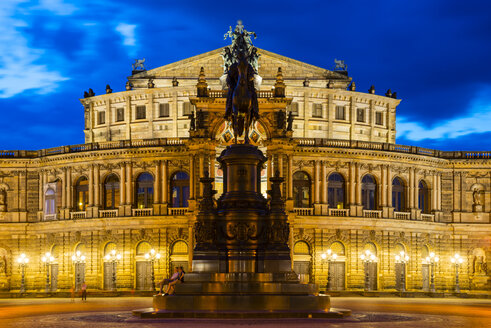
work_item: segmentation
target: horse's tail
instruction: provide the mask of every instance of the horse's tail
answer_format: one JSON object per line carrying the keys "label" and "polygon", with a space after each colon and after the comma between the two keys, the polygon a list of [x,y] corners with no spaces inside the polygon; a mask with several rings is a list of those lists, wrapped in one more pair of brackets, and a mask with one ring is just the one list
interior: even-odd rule
{"label": "horse's tail", "polygon": [[242,136],[244,129],[245,124],[244,120],[244,116],[243,115],[239,115],[237,122],[238,132],[237,134],[240,136]]}

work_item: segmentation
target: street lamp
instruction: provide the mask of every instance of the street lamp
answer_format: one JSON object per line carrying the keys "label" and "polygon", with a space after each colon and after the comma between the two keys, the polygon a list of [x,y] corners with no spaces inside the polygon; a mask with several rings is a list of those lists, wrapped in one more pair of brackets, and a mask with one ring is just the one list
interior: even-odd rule
{"label": "street lamp", "polygon": [[18,256],[17,261],[21,269],[21,282],[20,293],[25,293],[25,269],[29,261],[29,258],[23,253],[21,253],[19,257]]}
{"label": "street lamp", "polygon": [[360,254],[362,255],[360,257],[364,264],[365,278],[365,291],[370,291],[370,281],[369,268],[369,264],[377,261],[376,255],[372,254],[370,250],[365,250],[364,254]]}
{"label": "street lamp", "polygon": [[436,253],[432,252],[431,251],[428,257],[426,257],[426,263],[430,265],[430,280],[430,292],[435,292],[435,279],[434,274],[436,262],[437,264],[439,260],[439,257],[434,254]]}
{"label": "street lamp", "polygon": [[321,256],[322,260],[327,260],[328,264],[328,273],[327,280],[328,278],[327,285],[327,290],[331,290],[331,262],[337,261],[336,260],[338,255],[335,253],[333,253],[331,249],[329,249],[325,252],[327,253],[322,253]]}
{"label": "street lamp", "polygon": [[460,293],[459,278],[459,265],[463,263],[463,258],[457,253],[451,258],[451,262],[455,265],[455,291],[456,293]]}
{"label": "street lamp", "polygon": [[106,262],[110,262],[112,266],[112,290],[116,290],[116,268],[117,262],[123,257],[113,249],[111,252],[104,257],[106,261]]}
{"label": "street lamp", "polygon": [[145,254],[145,259],[149,260],[151,263],[151,277],[152,287],[152,291],[155,291],[155,285],[154,266],[154,262],[159,260],[161,257],[162,256],[153,249],[151,249],[150,252]]}
{"label": "street lamp", "polygon": [[54,262],[54,258],[49,251],[42,257],[42,262],[45,263],[46,271],[46,282],[45,291],[47,294],[50,290],[50,273],[49,271],[50,265]]}
{"label": "street lamp", "polygon": [[406,264],[409,260],[409,256],[403,251],[401,251],[400,254],[395,256],[396,263],[400,263],[402,268],[401,269],[401,285],[400,290],[401,292],[405,292],[406,291],[405,284],[405,278]]}
{"label": "street lamp", "polygon": [[76,287],[77,291],[80,285],[80,272],[79,268],[83,263],[84,265],[86,257],[79,251],[75,251],[77,252],[73,255],[72,256],[72,262],[74,263],[76,276]]}

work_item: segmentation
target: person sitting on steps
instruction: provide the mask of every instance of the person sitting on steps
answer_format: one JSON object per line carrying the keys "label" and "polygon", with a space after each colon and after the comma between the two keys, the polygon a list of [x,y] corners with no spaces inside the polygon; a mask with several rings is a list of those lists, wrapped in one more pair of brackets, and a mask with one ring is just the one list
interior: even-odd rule
{"label": "person sitting on steps", "polygon": [[166,294],[165,292],[164,296],[170,295],[173,295],[175,291],[175,285],[178,283],[182,283],[184,282],[184,278],[185,272],[182,266],[180,266],[179,269],[179,274],[177,279],[173,281],[168,284]]}
{"label": "person sitting on steps", "polygon": [[[179,277],[179,271],[178,267],[175,267],[174,270],[174,274],[169,278],[171,279],[165,279],[161,281],[160,280],[159,287],[160,291],[159,291],[158,295],[162,295],[163,293],[163,289],[164,285],[168,285],[173,282],[177,280]],[[168,287],[167,290],[169,289]]]}

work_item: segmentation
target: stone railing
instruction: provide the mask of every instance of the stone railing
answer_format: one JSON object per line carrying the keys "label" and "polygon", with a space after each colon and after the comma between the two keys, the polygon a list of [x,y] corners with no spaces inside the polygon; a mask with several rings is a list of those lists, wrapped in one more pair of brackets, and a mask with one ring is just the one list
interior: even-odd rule
{"label": "stone railing", "polygon": [[328,214],[329,216],[342,217],[348,217],[349,215],[349,209],[341,209],[329,208],[328,210]]}
{"label": "stone railing", "polygon": [[169,215],[179,216],[186,215],[188,208],[186,207],[177,207],[175,208],[169,208]]}
{"label": "stone railing", "polygon": [[297,215],[304,216],[310,216],[314,215],[314,209],[312,208],[294,208],[293,210]]}
{"label": "stone railing", "polygon": [[[228,90],[209,90],[208,93],[208,97],[211,98],[226,98],[228,93]],[[275,96],[274,95],[273,91],[257,91],[257,97],[260,98],[272,98]]]}
{"label": "stone railing", "polygon": [[142,209],[132,209],[132,215],[135,216],[139,217],[144,216],[152,216],[153,214],[153,208],[144,208]]}
{"label": "stone railing", "polygon": [[424,221],[434,222],[434,216],[435,218],[434,214],[425,214],[421,213],[421,220]]}
{"label": "stone railing", "polygon": [[406,220],[410,220],[411,218],[411,213],[409,212],[400,212],[394,211],[394,217],[395,219]]}
{"label": "stone railing", "polygon": [[86,212],[84,211],[80,211],[76,212],[70,212],[70,218],[73,219],[85,219],[86,217]]}
{"label": "stone railing", "polygon": [[382,211],[380,210],[363,210],[363,217],[368,218],[382,218]]}
{"label": "stone railing", "polygon": [[[316,138],[297,138],[298,145],[305,147],[327,147],[342,148],[361,149],[396,152],[436,157],[446,159],[491,159],[491,151],[440,151],[420,147],[365,141]],[[48,156],[68,153],[72,153],[96,150],[119,149],[139,147],[178,146],[184,145],[187,138],[161,138],[157,139],[138,139],[115,141],[103,142],[66,146],[44,149],[36,151],[12,150],[0,150],[0,158],[32,158]],[[260,97],[272,96],[272,91],[260,91]],[[210,93],[221,93],[224,91],[210,91]]]}
{"label": "stone railing", "polygon": [[44,221],[52,221],[57,219],[57,214],[44,214]]}
{"label": "stone railing", "polygon": [[99,217],[102,218],[110,218],[117,217],[118,215],[118,209],[112,209],[108,210],[99,210]]}

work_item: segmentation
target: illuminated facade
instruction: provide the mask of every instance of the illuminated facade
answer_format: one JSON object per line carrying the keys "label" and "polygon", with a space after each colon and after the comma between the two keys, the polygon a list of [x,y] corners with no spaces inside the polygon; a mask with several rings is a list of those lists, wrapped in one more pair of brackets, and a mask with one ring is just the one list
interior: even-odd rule
{"label": "illuminated facade", "polygon": [[[322,290],[394,290],[404,284],[407,290],[430,291],[432,270],[436,290],[453,290],[455,286],[455,267],[450,258],[457,252],[463,260],[459,266],[460,290],[491,291],[491,154],[487,152],[447,152],[395,144],[396,108],[400,101],[390,93],[376,96],[374,87],[367,93],[357,91],[346,71],[329,71],[260,49],[259,74],[263,80],[258,96],[261,117],[249,137],[269,158],[262,174],[262,190],[264,194],[269,186],[268,178],[278,169],[285,180],[283,187],[291,226],[291,246],[295,270],[303,280],[318,283]],[[215,159],[232,138],[231,130],[224,121],[225,95],[219,80],[223,73],[220,49],[154,69],[133,72],[126,85],[126,91],[87,96],[81,100],[85,116],[85,144],[32,151],[0,151],[0,290],[15,292],[20,291],[22,274],[15,260],[24,252],[30,260],[25,267],[26,291],[63,291],[85,279],[90,289],[113,290],[116,286],[118,290],[150,290],[153,262],[156,281],[166,275],[177,265],[191,266],[193,243],[193,225],[202,189],[198,181],[207,170],[215,180],[215,190],[222,191],[222,173]],[[395,258],[401,251],[409,257],[406,265]],[[148,257],[152,248],[162,257],[153,261]],[[371,262],[360,258],[368,250],[373,256]],[[53,259],[49,264],[41,259],[49,251]],[[275,89],[284,88],[287,96],[280,96]],[[49,283],[46,287],[46,268],[50,268]],[[433,262],[432,252],[440,261]],[[294,121],[287,122],[291,112]]]}

